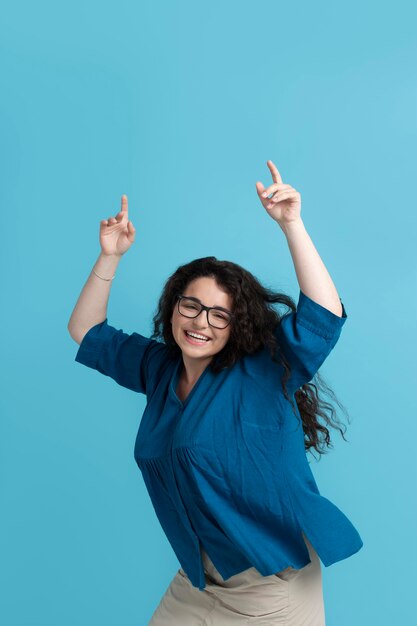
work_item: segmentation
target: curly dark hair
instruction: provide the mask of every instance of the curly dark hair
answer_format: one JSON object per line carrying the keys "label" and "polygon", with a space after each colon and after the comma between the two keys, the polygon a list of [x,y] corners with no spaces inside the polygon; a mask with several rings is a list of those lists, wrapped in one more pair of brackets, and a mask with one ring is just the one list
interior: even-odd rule
{"label": "curly dark hair", "polygon": [[[285,397],[291,404],[294,414],[298,417],[292,399],[289,397],[286,384],[291,374],[290,366],[277,342],[274,331],[283,316],[270,305],[275,304],[284,305],[294,312],[297,308],[294,300],[286,294],[274,291],[262,285],[254,275],[236,263],[210,256],[194,260],[179,267],[166,281],[153,319],[154,329],[151,339],[163,338],[170,355],[174,358],[178,357],[181,351],[173,336],[170,320],[178,295],[183,294],[190,282],[201,277],[209,277],[214,278],[219,287],[231,296],[233,304],[234,323],[232,322],[229,340],[220,352],[214,355],[209,366],[215,374],[225,368],[230,367],[244,355],[252,354],[266,346],[270,351],[272,359],[277,362],[276,352],[278,352],[279,362],[285,367],[282,382]],[[319,391],[323,391],[347,414],[345,407],[339,401],[322,376],[317,372],[311,382],[304,384],[294,394],[302,422],[306,452],[313,448],[321,455],[326,452],[325,447],[333,447],[327,425],[338,429],[345,441],[346,427],[338,420],[334,407],[319,397]],[[323,418],[324,424],[319,422],[319,417]]]}

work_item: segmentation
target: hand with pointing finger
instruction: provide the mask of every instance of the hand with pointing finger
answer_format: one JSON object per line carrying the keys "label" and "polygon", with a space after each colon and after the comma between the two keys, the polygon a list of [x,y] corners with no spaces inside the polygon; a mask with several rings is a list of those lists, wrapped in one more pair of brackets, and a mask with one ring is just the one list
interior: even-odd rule
{"label": "hand with pointing finger", "polygon": [[121,202],[121,211],[114,217],[109,217],[108,220],[102,220],[100,223],[100,232],[99,239],[103,255],[116,255],[121,256],[128,250],[135,239],[135,228],[132,223],[128,218],[128,200],[126,195],[122,195]]}
{"label": "hand with pointing finger", "polygon": [[[291,222],[301,220],[300,214],[301,210],[301,195],[290,184],[283,184],[281,176],[273,162],[270,159],[267,164],[272,176],[274,182],[269,187],[265,188],[261,182],[256,183],[257,192],[262,204],[270,216],[282,227]],[[272,194],[271,198],[267,197]]]}

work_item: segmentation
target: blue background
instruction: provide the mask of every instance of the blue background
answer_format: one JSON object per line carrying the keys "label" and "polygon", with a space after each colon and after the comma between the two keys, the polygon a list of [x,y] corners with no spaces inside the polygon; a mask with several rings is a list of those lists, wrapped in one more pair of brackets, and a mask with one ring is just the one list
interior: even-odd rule
{"label": "blue background", "polygon": [[365,547],[350,558],[322,570],[328,626],[413,624],[416,547],[415,449],[416,435],[415,368],[416,308],[415,218],[416,70],[415,9],[412,2],[272,2],[79,2],[17,2],[3,7],[0,28],[0,65],[2,89],[0,104],[2,321],[0,475],[0,622],[6,626],[145,626],[179,565],[159,525],[133,457],[133,445],[146,399],[73,361],[78,347],[69,335],[66,324],[99,253],[99,222],[119,212],[121,194],[129,196],[129,216],[137,229],[136,242],[122,259],[113,282],[108,311],[109,324],[150,336],[151,320],[164,283],[180,264],[210,254],[240,263],[268,286],[298,297],[298,284],[285,237],[258,200],[255,182],[272,183],[266,160],[273,159],[285,181],[301,192],[303,221],[333,279],[349,315],[340,341],[320,371],[351,414],[346,442],[333,430],[334,450],[317,462],[309,455],[321,493],[338,505],[359,529]]}

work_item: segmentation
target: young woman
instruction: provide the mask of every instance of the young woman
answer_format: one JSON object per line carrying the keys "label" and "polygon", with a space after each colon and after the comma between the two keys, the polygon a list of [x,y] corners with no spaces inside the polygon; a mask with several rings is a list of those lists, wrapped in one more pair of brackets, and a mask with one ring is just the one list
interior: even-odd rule
{"label": "young woman", "polygon": [[[118,262],[135,240],[135,229],[128,217],[127,196],[122,196],[121,212],[100,224],[101,253],[71,315],[68,330],[79,346],[75,360],[114,379],[118,384],[148,397],[136,440],[135,455],[158,518],[181,565],[148,623],[152,626],[198,626],[243,624],[301,626],[325,626],[320,559],[326,567],[357,552],[364,545],[358,532],[341,510],[320,494],[305,454],[310,448],[323,454],[325,445],[331,446],[328,426],[341,428],[333,417],[334,409],[319,398],[318,387],[324,383],[317,371],[336,344],[347,315],[338,293],[302,222],[300,193],[288,184],[284,184],[274,163],[267,161],[274,182],[267,188],[256,182],[257,193],[268,214],[279,225],[288,242],[300,288],[297,308],[291,297],[265,289],[251,273],[234,263],[206,256],[179,267],[165,284],[154,320],[154,334],[149,338],[137,333],[128,334],[107,324],[107,306],[111,284]],[[280,303],[290,310],[282,315],[273,306]]]}

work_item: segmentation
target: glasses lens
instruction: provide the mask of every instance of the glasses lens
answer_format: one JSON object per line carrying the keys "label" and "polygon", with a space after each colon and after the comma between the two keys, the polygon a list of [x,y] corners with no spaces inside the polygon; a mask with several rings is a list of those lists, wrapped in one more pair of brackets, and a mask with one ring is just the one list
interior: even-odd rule
{"label": "glasses lens", "polygon": [[225,312],[219,310],[211,309],[209,312],[209,323],[213,326],[219,328],[225,328],[229,324],[231,319],[230,315]]}
{"label": "glasses lens", "polygon": [[[187,317],[192,318],[196,317],[201,311],[201,307],[198,302],[190,299],[185,298],[181,298],[179,306],[179,312],[183,315]],[[211,309],[209,312],[209,324],[217,328],[223,328],[227,327],[231,320],[231,316],[227,313],[221,310]]]}
{"label": "glasses lens", "polygon": [[182,315],[192,318],[197,316],[200,313],[201,309],[200,305],[196,301],[185,298],[181,298],[179,306],[179,310]]}

